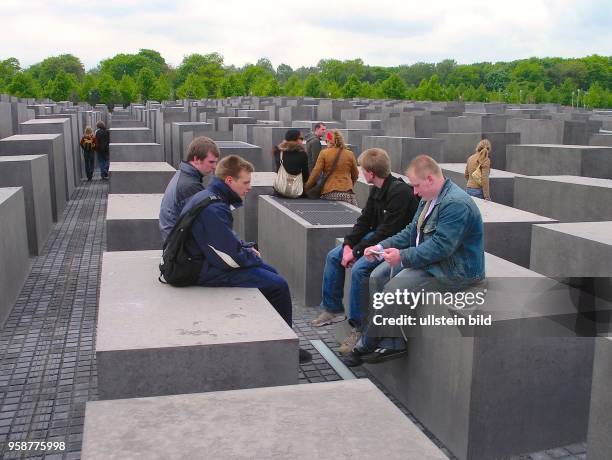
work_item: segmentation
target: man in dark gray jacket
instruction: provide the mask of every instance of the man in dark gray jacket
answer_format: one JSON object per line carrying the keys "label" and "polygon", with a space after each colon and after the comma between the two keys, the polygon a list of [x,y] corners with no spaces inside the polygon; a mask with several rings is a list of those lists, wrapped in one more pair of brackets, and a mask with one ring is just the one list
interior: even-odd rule
{"label": "man in dark gray jacket", "polygon": [[313,126],[313,131],[306,136],[306,150],[308,158],[308,165],[309,173],[314,168],[320,152],[322,150],[321,139],[325,134],[326,130],[326,126],[323,122],[318,122]]}
{"label": "man in dark gray jacket", "polygon": [[164,243],[177,221],[186,202],[198,192],[203,190],[202,177],[214,173],[219,156],[219,149],[213,140],[207,137],[202,136],[194,139],[187,148],[186,159],[180,163],[179,168],[167,187],[162,200],[159,217],[159,225],[162,238]]}

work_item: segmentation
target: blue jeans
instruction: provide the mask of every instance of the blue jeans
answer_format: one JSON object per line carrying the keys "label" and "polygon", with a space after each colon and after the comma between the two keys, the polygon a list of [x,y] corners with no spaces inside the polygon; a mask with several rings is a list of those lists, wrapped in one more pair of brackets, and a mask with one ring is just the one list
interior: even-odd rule
{"label": "blue jeans", "polygon": [[109,166],[109,155],[99,154],[98,155],[98,162],[100,170],[101,176],[102,177],[106,177],[108,176]]}
{"label": "blue jeans", "polygon": [[[410,268],[404,269],[399,265],[393,268],[385,261],[373,271],[370,276],[370,292],[372,295],[376,292],[394,292],[396,289],[412,291],[427,290],[427,285],[435,281],[434,277],[424,270],[412,269]],[[406,349],[406,343],[403,337],[379,337],[373,336],[368,324],[365,326],[362,336],[357,343],[355,348],[362,353],[372,352],[377,348],[384,348],[392,350],[402,350]]]}
{"label": "blue jeans", "polygon": [[215,287],[237,287],[258,288],[260,291],[290,327],[292,327],[292,304],[290,292],[287,282],[273,267],[263,263],[262,265],[257,267],[241,268],[229,271],[221,276],[208,280],[200,285]]}
{"label": "blue jeans", "polygon": [[[327,255],[323,278],[322,297],[321,307],[331,313],[339,313],[344,311],[343,303],[345,275],[346,269],[341,265],[343,250],[343,246],[338,246],[331,250]],[[351,326],[360,330],[362,325],[362,318],[369,298],[368,289],[368,282],[370,274],[381,262],[380,261],[370,262],[363,256],[356,260],[351,269],[351,281],[349,295],[349,312],[348,316]]]}
{"label": "blue jeans", "polygon": [[90,179],[92,178],[94,170],[94,164],[95,160],[94,153],[93,151],[84,151],[84,162],[86,174],[87,178]]}
{"label": "blue jeans", "polygon": [[468,188],[470,187],[466,188],[466,193],[471,196],[477,197],[483,199],[484,199],[484,196],[482,188]]}

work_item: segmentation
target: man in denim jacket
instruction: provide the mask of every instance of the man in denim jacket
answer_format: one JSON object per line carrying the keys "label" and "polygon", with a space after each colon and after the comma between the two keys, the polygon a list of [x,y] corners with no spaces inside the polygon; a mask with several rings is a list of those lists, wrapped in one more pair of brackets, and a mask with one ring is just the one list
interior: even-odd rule
{"label": "man in denim jacket", "polygon": [[[422,198],[411,223],[399,233],[382,241],[378,245],[365,248],[364,255],[369,258],[382,257],[385,262],[378,266],[370,276],[370,294],[400,290],[419,291],[435,285],[446,284],[456,289],[461,289],[481,281],[485,277],[483,226],[481,214],[473,200],[466,192],[449,180],[445,179],[439,166],[432,158],[426,155],[420,155],[412,160],[406,172],[415,193]],[[350,355],[344,361],[349,366],[359,365],[363,361],[375,363],[401,356],[407,350],[403,338],[375,338],[366,330]]]}

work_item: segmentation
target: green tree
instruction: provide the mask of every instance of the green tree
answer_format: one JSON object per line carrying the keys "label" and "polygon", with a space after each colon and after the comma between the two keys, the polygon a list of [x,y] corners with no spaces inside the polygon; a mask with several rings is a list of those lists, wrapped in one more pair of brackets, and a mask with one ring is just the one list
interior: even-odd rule
{"label": "green tree", "polygon": [[293,74],[293,69],[289,65],[282,63],[277,67],[276,71],[276,75],[279,81],[279,83],[283,84],[287,82],[288,78]]}
{"label": "green tree", "polygon": [[136,81],[137,90],[141,97],[143,101],[149,100],[154,89],[156,78],[155,74],[150,68],[144,67],[139,70]]}
{"label": "green tree", "polygon": [[535,103],[541,103],[548,102],[548,93],[545,88],[543,82],[542,82],[533,90],[532,94],[534,102]]}
{"label": "green tree", "polygon": [[511,72],[511,80],[519,83],[526,83],[528,89],[533,89],[541,82],[545,82],[545,71],[541,63],[536,59],[532,59],[524,61],[519,61],[518,63]]}
{"label": "green tree", "polygon": [[29,72],[18,72],[13,78],[11,82],[6,89],[8,93],[16,97],[29,98],[38,98],[41,94],[41,87]]}
{"label": "green tree", "polygon": [[599,83],[595,82],[590,86],[585,98],[586,105],[590,108],[603,108],[607,106],[606,102],[607,96],[605,91]]}
{"label": "green tree", "polygon": [[456,61],[452,59],[445,59],[435,65],[435,73],[437,74],[441,84],[444,85],[447,83],[449,77],[455,69],[457,65]]}
{"label": "green tree", "polygon": [[98,82],[97,88],[99,93],[100,98],[100,102],[107,104],[113,104],[118,101],[119,97],[117,83],[115,79],[109,74],[104,73],[106,74],[102,74]]}
{"label": "green tree", "polygon": [[296,75],[292,75],[282,89],[282,94],[293,97],[298,96],[303,96],[303,86],[300,80]]}
{"label": "green tree", "polygon": [[120,102],[125,106],[129,105],[132,102],[136,101],[138,92],[137,86],[134,80],[131,76],[127,75],[123,75],[118,85],[118,90],[120,97]]}
{"label": "green tree", "polygon": [[182,85],[177,88],[177,94],[179,98],[184,99],[200,99],[205,97],[208,93],[206,86],[198,76],[194,74],[190,74]]}
{"label": "green tree", "polygon": [[238,74],[233,73],[229,75],[222,79],[222,81],[219,90],[221,96],[224,97],[240,96],[246,94],[245,89],[241,79]]}
{"label": "green tree", "polygon": [[178,86],[182,85],[190,74],[195,74],[202,76],[202,74],[209,74],[209,77],[216,78],[220,78],[224,76],[223,63],[223,56],[218,53],[210,53],[205,55],[197,54],[193,54],[186,56],[176,70],[176,75],[175,84]]}
{"label": "green tree", "polygon": [[160,102],[166,100],[172,99],[172,92],[173,94],[172,86],[167,75],[161,74],[156,80],[152,91],[150,95],[152,99]]}
{"label": "green tree", "polygon": [[41,86],[45,86],[50,81],[55,79],[61,70],[65,73],[74,75],[76,79],[80,80],[84,74],[84,68],[79,58],[76,57],[70,54],[63,54],[58,56],[48,57],[38,64],[32,65],[29,69],[34,78],[38,80]]}
{"label": "green tree", "polygon": [[74,74],[68,74],[61,69],[60,69],[53,80],[50,80],[45,87],[45,95],[55,101],[64,101],[69,100],[74,92],[77,93],[78,83]]}
{"label": "green tree", "polygon": [[21,70],[19,61],[16,58],[13,57],[0,61],[0,90],[2,90],[7,86],[8,86],[18,72]]}
{"label": "green tree", "polygon": [[304,86],[303,90],[304,96],[315,97],[321,97],[322,93],[322,86],[321,81],[316,75],[312,74],[307,77],[304,82]]}
{"label": "green tree", "polygon": [[268,74],[275,75],[275,71],[270,60],[269,59],[264,57],[257,60],[256,66],[261,68],[265,70]]}
{"label": "green tree", "polygon": [[349,99],[357,97],[360,93],[361,89],[361,83],[355,75],[351,75],[345,84],[342,88],[342,97]]}
{"label": "green tree", "polygon": [[380,88],[382,93],[384,97],[392,99],[404,99],[406,95],[407,90],[407,86],[404,80],[397,74],[392,74],[391,76],[382,82]]}

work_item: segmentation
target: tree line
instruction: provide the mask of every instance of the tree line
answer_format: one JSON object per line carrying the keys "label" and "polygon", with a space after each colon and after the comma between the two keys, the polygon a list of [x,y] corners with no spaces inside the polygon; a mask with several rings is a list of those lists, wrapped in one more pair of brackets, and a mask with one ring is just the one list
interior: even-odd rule
{"label": "tree line", "polygon": [[0,61],[0,92],[27,98],[47,97],[56,101],[86,101],[93,105],[99,103],[126,105],[133,102],[172,100],[186,98],[200,99],[250,95],[255,96],[297,96],[343,98],[379,98],[440,101],[466,101],[524,103],[553,103],[593,108],[612,108],[612,56],[593,55],[580,58],[533,58],[508,62],[460,64],[450,58],[437,63],[418,63],[393,67],[369,66],[360,59],[349,60],[321,59],[315,67],[300,67],[296,69],[282,62],[275,68],[267,57],[241,67],[225,64],[223,56],[217,53],[187,55],[177,67],[171,67],[156,50],[142,49],[136,54],[119,54],[101,61],[96,67],[86,71],[80,59],[70,54],[49,57],[24,69],[14,56]]}

